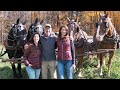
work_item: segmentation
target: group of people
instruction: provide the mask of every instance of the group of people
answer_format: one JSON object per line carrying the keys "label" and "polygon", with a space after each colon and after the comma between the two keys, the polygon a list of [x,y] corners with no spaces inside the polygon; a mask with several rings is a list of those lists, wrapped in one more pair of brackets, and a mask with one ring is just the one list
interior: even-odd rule
{"label": "group of people", "polygon": [[[46,24],[44,28],[44,34],[40,36],[39,33],[35,32],[32,36],[29,42],[30,43],[25,44],[24,49],[25,49],[24,54],[24,63],[26,67],[26,71],[29,77],[29,79],[39,79],[39,78],[43,79],[47,79],[48,77],[48,69],[49,71],[51,80],[52,79],[73,79],[73,70],[75,67],[75,51],[74,47],[73,38],[69,36],[69,31],[67,26],[61,26],[59,30],[59,34],[57,37],[53,31],[52,33],[52,26],[50,24]],[[66,75],[65,77],[65,73],[66,71]],[[56,52],[57,50],[57,54]]]}

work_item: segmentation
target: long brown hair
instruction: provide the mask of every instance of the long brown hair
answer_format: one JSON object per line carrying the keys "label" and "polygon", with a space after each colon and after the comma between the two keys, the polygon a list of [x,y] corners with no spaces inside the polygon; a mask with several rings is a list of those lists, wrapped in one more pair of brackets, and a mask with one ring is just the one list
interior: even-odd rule
{"label": "long brown hair", "polygon": [[69,36],[69,34],[68,27],[64,25],[60,27],[59,32],[58,39],[61,39],[62,38],[61,35],[62,37],[61,32],[62,28],[65,28],[66,29],[66,33],[65,38],[68,38]]}

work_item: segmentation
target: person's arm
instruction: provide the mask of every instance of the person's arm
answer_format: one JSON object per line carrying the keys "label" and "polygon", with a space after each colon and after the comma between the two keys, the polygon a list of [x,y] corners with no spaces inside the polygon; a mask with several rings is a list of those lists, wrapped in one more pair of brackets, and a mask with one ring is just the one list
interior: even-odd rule
{"label": "person's arm", "polygon": [[57,49],[57,40],[58,38],[55,34],[55,49]]}
{"label": "person's arm", "polygon": [[24,60],[24,64],[27,66],[29,66],[28,56],[29,54],[29,45],[27,44],[25,44],[24,49],[24,55],[23,56]]}

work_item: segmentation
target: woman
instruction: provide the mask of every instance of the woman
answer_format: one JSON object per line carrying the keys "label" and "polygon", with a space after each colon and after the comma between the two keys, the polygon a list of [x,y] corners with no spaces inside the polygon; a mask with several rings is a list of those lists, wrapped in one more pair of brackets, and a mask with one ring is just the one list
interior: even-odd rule
{"label": "woman", "polygon": [[[69,79],[73,79],[73,74],[72,76],[73,72],[73,66],[75,66],[75,51],[73,42],[72,38],[70,38],[68,31],[68,27],[66,26],[62,26],[59,31],[58,39],[57,43],[58,51],[58,57],[57,55],[58,59],[57,66],[58,75],[58,79],[64,79],[65,78],[64,71],[66,71],[67,77]],[[66,70],[63,69],[67,68],[66,69]]]}
{"label": "woman", "polygon": [[27,73],[29,77],[29,79],[39,79],[41,68],[41,47],[39,43],[40,38],[39,33],[35,32],[37,33],[34,33],[29,43],[25,46],[24,57],[24,65],[25,63]]}

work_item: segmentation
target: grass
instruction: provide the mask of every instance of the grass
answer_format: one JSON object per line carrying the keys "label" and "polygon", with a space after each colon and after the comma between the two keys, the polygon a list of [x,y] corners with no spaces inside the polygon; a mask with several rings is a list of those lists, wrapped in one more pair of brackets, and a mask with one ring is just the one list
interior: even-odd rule
{"label": "grass", "polygon": [[103,59],[106,61],[105,66],[103,66],[103,77],[101,77],[103,78],[99,77],[98,73],[98,69],[94,66],[97,65],[97,60],[98,60],[95,56],[94,59],[93,58],[91,64],[89,60],[87,59],[89,58],[84,58],[84,62],[85,62],[83,65],[82,74],[84,78],[89,79],[120,79],[120,53],[119,55],[120,51],[119,49],[115,51],[115,54],[112,60],[112,62],[110,70],[110,76],[111,77],[107,78],[107,68],[108,56],[108,54],[106,58]]}
{"label": "grass", "polygon": [[[12,70],[11,65],[9,62],[2,62],[2,60],[0,58],[0,79],[12,79],[13,78],[12,74]],[[28,76],[25,69],[25,66],[22,62],[22,71],[23,77],[24,79],[28,79]],[[5,49],[3,45],[0,45],[0,53],[3,47],[4,48],[3,51],[4,53]],[[8,59],[8,55],[6,54],[1,58],[7,59]],[[16,65],[17,67],[17,64]]]}
{"label": "grass", "polygon": [[[83,68],[82,70],[82,74],[84,79],[101,79],[98,74],[98,70],[95,66],[97,63],[97,59],[95,56],[91,63],[89,62],[88,58],[85,57],[84,60]],[[120,51],[120,50],[116,50],[115,53],[114,58],[113,56],[112,64],[110,70],[110,75],[109,79],[120,79],[120,53],[119,55]],[[1,59],[0,61],[0,79],[12,79],[12,71],[11,66],[9,62],[1,62]],[[22,69],[23,79],[28,79],[28,76],[25,69],[25,66],[22,62]],[[102,79],[107,79],[107,69],[104,65],[103,70],[103,75]],[[6,54],[1,58],[8,58],[7,54]],[[108,57],[105,58],[106,63],[107,65]],[[2,45],[0,45],[0,53],[2,49]],[[76,79],[76,76],[73,77]]]}

